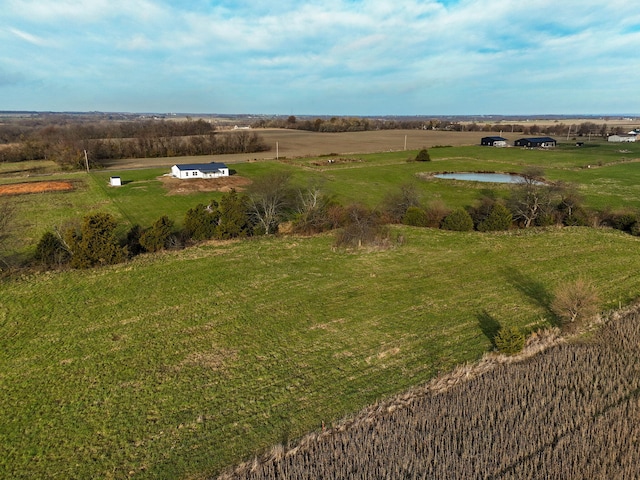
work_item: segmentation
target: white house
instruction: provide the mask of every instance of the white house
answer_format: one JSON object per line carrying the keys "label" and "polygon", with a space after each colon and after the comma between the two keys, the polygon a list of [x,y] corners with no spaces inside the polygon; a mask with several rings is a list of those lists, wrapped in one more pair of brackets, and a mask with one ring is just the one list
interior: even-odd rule
{"label": "white house", "polygon": [[117,176],[114,176],[110,177],[110,186],[121,186],[122,184],[121,179],[122,178]]}
{"label": "white house", "polygon": [[207,179],[212,178],[225,177],[229,176],[229,168],[223,163],[211,162],[213,163],[199,164],[179,164],[172,166],[171,172],[174,177],[181,179],[185,179],[202,178]]}
{"label": "white house", "polygon": [[620,134],[618,135],[610,135],[608,138],[608,142],[615,142],[619,143],[621,142],[625,143],[630,142],[635,142],[636,140],[636,135]]}

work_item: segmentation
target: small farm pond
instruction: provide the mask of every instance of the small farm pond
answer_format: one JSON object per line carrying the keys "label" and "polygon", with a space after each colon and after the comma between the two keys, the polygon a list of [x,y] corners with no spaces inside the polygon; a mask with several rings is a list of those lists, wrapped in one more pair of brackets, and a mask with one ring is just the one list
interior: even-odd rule
{"label": "small farm pond", "polygon": [[434,175],[436,178],[445,179],[482,182],[499,183],[520,183],[524,181],[523,176],[512,174],[488,173],[458,172],[460,173],[443,173]]}

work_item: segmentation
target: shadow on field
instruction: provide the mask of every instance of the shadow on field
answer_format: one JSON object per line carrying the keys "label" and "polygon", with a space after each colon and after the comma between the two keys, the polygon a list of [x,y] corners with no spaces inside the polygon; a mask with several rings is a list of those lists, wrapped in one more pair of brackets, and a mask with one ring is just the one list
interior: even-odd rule
{"label": "shadow on field", "polygon": [[495,346],[495,338],[497,334],[501,327],[501,323],[485,310],[477,315],[477,318],[479,326],[484,335],[488,338],[494,348]]}
{"label": "shadow on field", "polygon": [[502,273],[506,280],[514,287],[529,298],[533,302],[545,310],[548,318],[555,319],[556,317],[551,308],[551,304],[553,300],[553,296],[544,283],[534,279],[513,268],[508,269],[504,269]]}

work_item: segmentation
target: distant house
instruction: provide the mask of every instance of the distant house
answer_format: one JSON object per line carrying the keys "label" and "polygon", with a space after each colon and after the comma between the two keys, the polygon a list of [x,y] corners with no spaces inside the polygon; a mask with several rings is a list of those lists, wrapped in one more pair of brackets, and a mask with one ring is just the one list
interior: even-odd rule
{"label": "distant house", "polygon": [[114,176],[110,177],[110,186],[121,186],[122,184],[121,179],[122,178],[117,176]]}
{"label": "distant house", "polygon": [[529,148],[551,148],[556,146],[557,144],[556,140],[550,137],[535,137],[531,138],[522,138],[514,142],[514,145]]}
{"label": "distant house", "polygon": [[608,142],[615,142],[619,143],[634,142],[636,141],[636,135],[624,134],[618,134],[614,135],[610,135],[608,138]]}
{"label": "distant house", "polygon": [[179,164],[172,166],[171,172],[174,177],[181,179],[187,179],[202,178],[207,179],[212,178],[225,177],[229,176],[229,168],[223,163],[211,162],[213,163],[199,164]]}
{"label": "distant house", "polygon": [[502,147],[506,147],[507,145],[507,139],[504,138],[499,136],[489,136],[487,137],[483,137],[481,140],[481,145],[485,146]]}

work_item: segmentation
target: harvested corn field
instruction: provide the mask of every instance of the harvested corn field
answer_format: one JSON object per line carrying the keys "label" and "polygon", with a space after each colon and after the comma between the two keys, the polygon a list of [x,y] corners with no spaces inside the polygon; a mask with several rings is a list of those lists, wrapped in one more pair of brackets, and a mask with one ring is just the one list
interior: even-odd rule
{"label": "harvested corn field", "polygon": [[274,448],[268,456],[245,465],[223,478],[261,479],[370,478],[488,478],[496,479],[640,478],[638,451],[640,444],[640,357],[637,346],[640,340],[640,314],[636,311],[608,323],[596,342],[577,344],[560,343],[543,353],[516,364],[500,364],[482,374],[442,392],[432,388],[423,389],[367,411],[357,418],[329,431],[305,438],[296,446]]}

